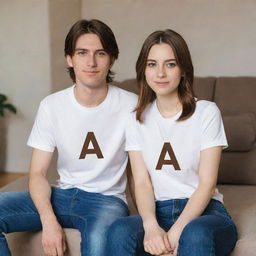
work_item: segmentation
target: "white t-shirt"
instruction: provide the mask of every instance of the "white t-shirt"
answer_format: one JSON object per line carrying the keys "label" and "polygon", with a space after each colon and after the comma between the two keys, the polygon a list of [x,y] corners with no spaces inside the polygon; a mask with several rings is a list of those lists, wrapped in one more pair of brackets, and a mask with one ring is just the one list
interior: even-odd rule
{"label": "white t-shirt", "polygon": [[101,193],[107,195],[115,195],[125,200],[124,192],[126,185],[126,178],[125,171],[127,163],[127,153],[125,150],[125,130],[131,111],[133,111],[137,101],[137,96],[134,94],[110,85],[105,99],[99,106],[87,108],[81,105],[76,101],[74,94],[74,86],[68,88],[48,96],[41,102],[33,128],[27,143],[31,147],[50,152],[53,152],[56,146],[58,153],[58,160],[57,169],[60,176],[59,187],[65,189],[75,187],[90,192]]}
{"label": "white t-shirt", "polygon": [[[198,175],[200,155],[200,151],[215,146],[227,147],[227,142],[220,112],[215,103],[203,100],[197,102],[195,111],[191,117],[183,121],[176,121],[180,115],[181,111],[171,118],[165,118],[160,114],[155,101],[149,105],[143,114],[144,123],[140,124],[135,118],[134,112],[130,116],[131,120],[127,130],[126,151],[142,151],[145,164],[150,174],[154,190],[155,200],[165,200],[181,198],[190,198],[192,194],[198,186],[199,182],[199,175]],[[223,202],[223,197],[216,188],[215,194],[213,198]]]}

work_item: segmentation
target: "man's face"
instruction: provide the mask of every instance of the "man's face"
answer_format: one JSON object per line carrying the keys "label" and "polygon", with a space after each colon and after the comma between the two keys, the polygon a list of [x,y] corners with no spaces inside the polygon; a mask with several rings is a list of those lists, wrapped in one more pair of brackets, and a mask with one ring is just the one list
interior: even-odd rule
{"label": "man's face", "polygon": [[106,85],[106,78],[109,71],[114,61],[112,61],[108,53],[104,50],[99,37],[95,34],[87,33],[82,35],[78,38],[76,43],[75,52],[73,56],[68,56],[66,57],[68,65],[73,68],[75,73],[76,79],[76,84],[79,86],[84,86],[92,88],[98,88]]}

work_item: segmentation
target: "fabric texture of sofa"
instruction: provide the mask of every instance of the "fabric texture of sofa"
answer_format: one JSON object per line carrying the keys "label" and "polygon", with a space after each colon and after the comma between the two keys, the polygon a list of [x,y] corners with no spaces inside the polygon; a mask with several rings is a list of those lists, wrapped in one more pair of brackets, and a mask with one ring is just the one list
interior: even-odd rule
{"label": "fabric texture of sofa", "polygon": [[[220,167],[218,182],[218,188],[224,195],[224,203],[230,214],[236,223],[238,230],[238,240],[235,248],[230,256],[256,256],[256,99],[256,77],[196,77],[194,84],[195,91],[198,98],[216,102],[221,111],[228,140],[229,147],[223,151]],[[19,232],[6,235],[13,256],[39,256],[44,255],[42,250],[41,241],[41,231],[34,232]],[[68,246],[67,256],[76,256],[80,255],[80,235],[78,231],[73,229],[65,229]],[[27,177],[23,177],[3,187],[0,191],[14,191],[27,189]],[[114,83],[115,85],[130,91],[138,93],[134,78],[120,83]],[[131,214],[136,214],[136,212],[128,191],[128,201]],[[55,170],[51,174],[49,179],[51,183],[55,182],[57,175]]]}

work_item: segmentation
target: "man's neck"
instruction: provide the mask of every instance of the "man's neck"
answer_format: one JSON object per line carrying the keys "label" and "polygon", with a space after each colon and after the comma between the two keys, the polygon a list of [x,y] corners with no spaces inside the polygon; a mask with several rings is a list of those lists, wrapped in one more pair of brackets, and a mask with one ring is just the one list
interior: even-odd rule
{"label": "man's neck", "polygon": [[96,88],[92,88],[76,84],[74,90],[74,94],[77,101],[77,102],[83,106],[88,107],[95,107],[101,104],[105,99],[107,95],[108,91],[108,86],[107,84],[103,86]]}

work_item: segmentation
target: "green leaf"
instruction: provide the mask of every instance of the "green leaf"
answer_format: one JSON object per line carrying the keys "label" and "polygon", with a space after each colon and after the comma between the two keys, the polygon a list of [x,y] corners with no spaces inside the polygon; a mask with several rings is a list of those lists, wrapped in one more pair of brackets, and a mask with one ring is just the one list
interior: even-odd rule
{"label": "green leaf", "polygon": [[16,108],[11,104],[4,104],[4,107],[10,111],[16,114],[17,112]]}
{"label": "green leaf", "polygon": [[0,108],[0,116],[4,116],[4,113],[3,108]]}
{"label": "green leaf", "polygon": [[0,95],[0,104],[6,101],[7,99],[7,97],[5,95],[1,94]]}

